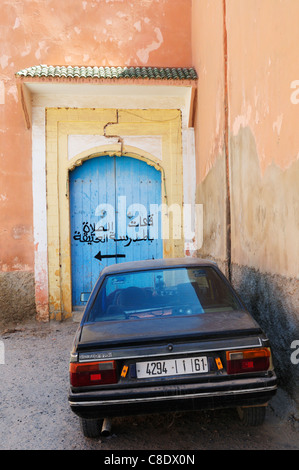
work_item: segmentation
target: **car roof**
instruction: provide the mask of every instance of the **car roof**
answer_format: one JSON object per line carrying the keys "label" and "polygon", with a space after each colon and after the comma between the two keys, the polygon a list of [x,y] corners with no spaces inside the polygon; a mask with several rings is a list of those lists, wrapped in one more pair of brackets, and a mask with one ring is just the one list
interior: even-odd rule
{"label": "car roof", "polygon": [[154,269],[174,267],[206,266],[218,266],[215,262],[210,260],[195,258],[166,258],[162,259],[146,260],[120,263],[111,265],[104,268],[101,272],[101,276],[111,274],[127,272],[138,271],[149,269]]}

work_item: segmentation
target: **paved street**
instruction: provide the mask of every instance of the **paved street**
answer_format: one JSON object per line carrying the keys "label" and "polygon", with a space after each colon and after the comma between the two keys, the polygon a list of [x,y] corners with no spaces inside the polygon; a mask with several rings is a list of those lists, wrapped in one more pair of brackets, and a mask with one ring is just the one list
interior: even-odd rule
{"label": "paved street", "polygon": [[0,394],[0,449],[13,450],[18,449],[31,450],[60,450],[67,449],[86,450],[90,449],[110,451],[133,450],[179,450],[190,451],[194,450],[235,449],[245,450],[270,449],[299,449],[298,428],[296,432],[295,423],[281,416],[290,411],[286,406],[281,392],[268,409],[266,422],[261,428],[246,428],[241,425],[234,410],[226,410],[120,418],[114,420],[111,435],[97,440],[85,439],[81,433],[78,418],[71,413],[67,402],[69,353],[77,324],[71,321],[61,323],[53,322],[46,324],[33,323],[19,326],[4,333],[0,337],[5,347],[5,364],[0,366],[1,379]]}

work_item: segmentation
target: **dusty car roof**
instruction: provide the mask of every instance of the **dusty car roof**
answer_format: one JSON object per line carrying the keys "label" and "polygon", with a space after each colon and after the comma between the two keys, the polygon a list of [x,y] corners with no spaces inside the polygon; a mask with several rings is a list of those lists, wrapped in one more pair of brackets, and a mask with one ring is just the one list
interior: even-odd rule
{"label": "dusty car roof", "polygon": [[202,266],[217,266],[217,264],[210,260],[195,258],[167,258],[163,259],[147,260],[127,262],[123,263],[115,264],[105,267],[101,272],[101,276],[104,275],[132,271],[137,271],[147,269],[155,269],[173,267],[179,267]]}

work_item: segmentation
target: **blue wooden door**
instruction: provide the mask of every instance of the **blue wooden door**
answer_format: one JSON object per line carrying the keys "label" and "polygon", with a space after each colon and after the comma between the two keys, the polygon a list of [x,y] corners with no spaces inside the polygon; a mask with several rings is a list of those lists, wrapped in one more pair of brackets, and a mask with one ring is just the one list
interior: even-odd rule
{"label": "blue wooden door", "polygon": [[81,306],[80,296],[82,292],[91,292],[100,272],[105,266],[115,263],[137,260],[163,258],[163,252],[161,234],[161,217],[157,208],[161,203],[161,173],[153,167],[137,159],[126,157],[114,157],[104,156],[91,159],[86,161],[70,173],[70,209],[71,231],[72,285],[73,306]]}

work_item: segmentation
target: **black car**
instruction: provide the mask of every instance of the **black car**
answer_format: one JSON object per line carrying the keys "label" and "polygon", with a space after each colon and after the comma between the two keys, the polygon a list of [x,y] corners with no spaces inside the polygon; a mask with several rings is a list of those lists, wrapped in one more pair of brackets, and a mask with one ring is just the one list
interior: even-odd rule
{"label": "black car", "polygon": [[265,334],[248,312],[223,274],[213,262],[191,258],[154,260],[117,264],[104,268],[89,298],[75,338],[70,361],[70,380],[69,403],[73,412],[79,416],[84,435],[90,437],[97,437],[101,431],[100,426],[101,419],[134,414],[145,414],[159,411],[196,410],[206,408],[236,407],[243,422],[250,425],[262,424],[265,416],[265,406],[276,391],[277,380],[273,367],[269,342]]}

